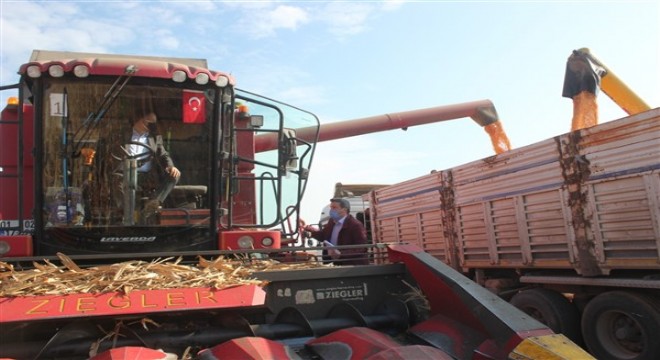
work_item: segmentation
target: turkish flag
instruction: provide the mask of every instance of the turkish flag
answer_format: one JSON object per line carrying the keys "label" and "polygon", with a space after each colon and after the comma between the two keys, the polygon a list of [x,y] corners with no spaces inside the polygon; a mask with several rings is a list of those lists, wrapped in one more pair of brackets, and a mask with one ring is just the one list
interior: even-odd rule
{"label": "turkish flag", "polygon": [[183,102],[182,106],[183,110],[183,123],[205,123],[205,97],[203,92],[199,91],[183,90]]}

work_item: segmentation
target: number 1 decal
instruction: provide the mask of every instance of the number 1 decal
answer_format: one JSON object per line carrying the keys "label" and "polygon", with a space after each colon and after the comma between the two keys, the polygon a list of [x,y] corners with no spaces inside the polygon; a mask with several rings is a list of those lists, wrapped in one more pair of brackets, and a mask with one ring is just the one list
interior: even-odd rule
{"label": "number 1 decal", "polygon": [[67,116],[67,110],[64,105],[64,97],[63,93],[50,93],[50,115],[53,116],[61,116],[59,117]]}

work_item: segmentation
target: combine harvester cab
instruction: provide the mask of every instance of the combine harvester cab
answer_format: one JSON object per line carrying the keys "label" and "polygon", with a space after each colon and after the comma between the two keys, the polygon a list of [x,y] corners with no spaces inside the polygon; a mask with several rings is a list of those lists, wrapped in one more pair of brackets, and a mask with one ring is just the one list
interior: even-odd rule
{"label": "combine harvester cab", "polygon": [[564,336],[555,334],[551,330],[419,249],[411,246],[392,246],[386,251],[390,259],[380,258],[381,265],[307,268],[301,269],[290,263],[289,269],[252,272],[255,282],[218,290],[210,288],[178,288],[120,293],[52,295],[0,299],[0,357],[19,359],[33,358],[48,359],[144,359],[177,358],[216,359],[546,359],[590,359],[589,355]]}
{"label": "combine harvester cab", "polygon": [[[29,62],[20,66],[18,84],[3,87],[3,95],[11,95],[0,120],[0,140],[4,144],[0,159],[0,182],[3,200],[0,205],[0,258],[12,259],[51,256],[60,252],[70,256],[87,256],[91,264],[126,255],[123,259],[153,258],[155,253],[186,254],[195,255],[202,251],[250,249],[275,249],[296,236],[296,231],[287,233],[282,225],[295,217],[306,183],[319,125],[316,116],[300,109],[235,88],[233,78],[225,73],[207,69],[206,60],[43,51],[35,49]],[[263,134],[273,135],[274,149],[255,152],[255,138]],[[179,180],[168,195],[163,188],[172,165],[180,171]],[[148,117],[149,139],[136,142],[131,135]],[[295,141],[297,128],[305,128],[312,141]]]}

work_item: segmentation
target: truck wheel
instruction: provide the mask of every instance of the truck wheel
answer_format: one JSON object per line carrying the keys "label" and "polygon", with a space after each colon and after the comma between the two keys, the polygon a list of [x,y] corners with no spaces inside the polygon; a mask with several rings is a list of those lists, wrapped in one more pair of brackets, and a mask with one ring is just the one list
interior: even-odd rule
{"label": "truck wheel", "polygon": [[660,342],[658,338],[660,331],[660,301],[639,293],[612,291],[598,296],[589,302],[584,311],[582,319],[582,325],[584,341],[592,354],[599,359],[651,360],[660,358]]}
{"label": "truck wheel", "polygon": [[561,333],[578,344],[580,340],[580,333],[579,329],[580,321],[579,313],[576,307],[565,297],[559,293],[548,289],[540,288],[523,291],[515,295],[510,301],[513,305],[540,322],[546,325],[556,333]]}

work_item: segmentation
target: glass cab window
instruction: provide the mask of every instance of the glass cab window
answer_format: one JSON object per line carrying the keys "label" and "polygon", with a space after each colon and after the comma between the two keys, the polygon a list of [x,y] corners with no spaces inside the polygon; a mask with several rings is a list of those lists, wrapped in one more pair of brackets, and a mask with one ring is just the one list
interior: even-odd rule
{"label": "glass cab window", "polygon": [[[236,175],[231,187],[238,193],[230,211],[233,224],[237,226],[250,226],[250,224],[266,228],[272,227],[291,228],[290,223],[295,225],[301,199],[304,193],[318,133],[319,123],[318,118],[313,114],[295,107],[238,90],[236,103],[237,110],[245,109],[252,116],[256,115],[259,119],[239,116],[235,119],[233,131],[238,151],[233,164]],[[244,191],[253,199],[246,207]],[[255,150],[242,151],[246,142]]]}
{"label": "glass cab window", "polygon": [[[216,88],[186,88],[172,85],[172,81],[134,78],[120,91],[111,91],[114,79],[53,79],[43,87],[42,124],[43,145],[41,150],[43,221],[46,229],[66,229],[80,239],[94,233],[75,229],[99,229],[97,239],[101,242],[114,241],[111,232],[115,231],[122,240],[133,241],[134,237],[157,232],[182,242],[183,234],[162,229],[181,227],[209,228],[212,209],[217,209],[217,225],[221,228],[250,227],[266,228],[283,227],[297,212],[305,186],[318,130],[318,119],[311,113],[243,91],[238,91],[235,97],[219,95]],[[209,231],[186,237],[187,241],[209,242]],[[75,238],[50,231],[53,237],[72,246]]]}
{"label": "glass cab window", "polygon": [[[42,162],[43,220],[46,227],[67,226],[143,226],[176,224],[181,213],[201,223],[208,221],[210,175],[211,129],[213,109],[211,91],[144,84],[135,79],[118,92],[110,93],[112,82],[72,81],[63,79],[50,82],[43,93],[43,137]],[[181,209],[176,213],[162,213],[163,209]]]}

